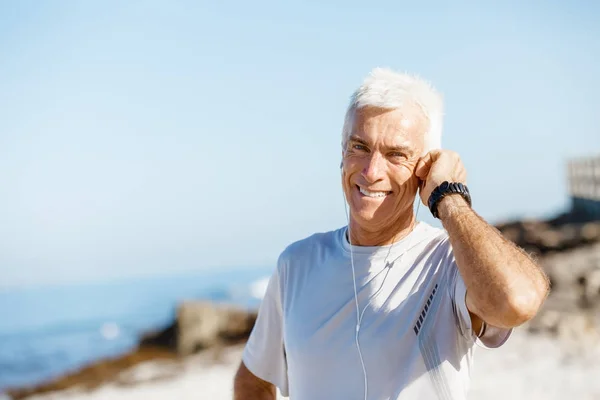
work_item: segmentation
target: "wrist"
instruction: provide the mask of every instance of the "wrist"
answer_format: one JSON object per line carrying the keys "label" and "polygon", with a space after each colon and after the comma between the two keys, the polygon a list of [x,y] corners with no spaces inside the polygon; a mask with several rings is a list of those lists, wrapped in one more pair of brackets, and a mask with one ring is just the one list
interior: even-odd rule
{"label": "wrist", "polygon": [[471,208],[467,201],[461,195],[456,193],[457,194],[450,194],[441,199],[438,203],[437,208],[437,212],[440,220],[444,220],[456,215],[463,213]]}
{"label": "wrist", "polygon": [[428,203],[429,208],[435,218],[440,218],[438,207],[444,198],[458,194],[461,196],[469,207],[471,206],[471,197],[468,189],[466,185],[460,182],[452,182],[444,181],[433,190],[429,196]]}

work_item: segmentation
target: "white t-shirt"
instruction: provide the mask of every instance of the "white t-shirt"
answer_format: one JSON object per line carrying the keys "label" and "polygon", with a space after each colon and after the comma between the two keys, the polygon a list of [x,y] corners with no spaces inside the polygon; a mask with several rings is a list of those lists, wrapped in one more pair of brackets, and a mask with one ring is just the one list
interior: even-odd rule
{"label": "white t-shirt", "polygon": [[[352,246],[360,312],[366,307],[360,327],[359,342],[367,374],[369,400],[400,399],[465,399],[468,391],[475,343],[488,348],[500,347],[508,338],[511,331],[487,326],[481,339],[472,330],[466,303],[466,287],[457,268],[450,243],[446,232],[421,222],[407,237],[389,246],[370,247]],[[289,245],[281,255],[260,307],[258,317],[243,354],[243,362],[254,375],[277,386],[282,394],[294,400],[364,400],[364,376],[355,339],[357,318],[349,244],[346,235],[347,227],[314,235]]]}

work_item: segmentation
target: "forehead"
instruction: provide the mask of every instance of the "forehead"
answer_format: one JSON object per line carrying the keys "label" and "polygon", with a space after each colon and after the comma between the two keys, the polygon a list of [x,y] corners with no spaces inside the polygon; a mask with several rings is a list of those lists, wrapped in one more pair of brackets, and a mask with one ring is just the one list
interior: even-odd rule
{"label": "forehead", "polygon": [[401,144],[405,145],[409,144],[413,147],[422,147],[424,142],[424,136],[428,126],[427,119],[420,107],[413,105],[407,105],[398,109],[390,110],[371,107],[362,108],[356,111],[353,124],[352,135],[370,143],[379,143],[390,146],[399,145]]}

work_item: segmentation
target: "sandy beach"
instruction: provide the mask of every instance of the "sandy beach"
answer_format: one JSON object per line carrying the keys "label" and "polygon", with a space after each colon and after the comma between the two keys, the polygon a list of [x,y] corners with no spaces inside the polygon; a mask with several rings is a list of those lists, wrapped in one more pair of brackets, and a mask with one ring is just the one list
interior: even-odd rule
{"label": "sandy beach", "polygon": [[[531,400],[573,399],[582,400],[600,399],[600,350],[597,343],[589,343],[580,340],[571,342],[562,341],[546,335],[530,334],[524,329],[517,329],[502,349],[491,350],[479,349],[475,360],[475,367],[469,399],[514,400],[526,399]],[[68,391],[30,397],[29,400],[160,400],[168,399],[195,400],[201,399],[222,400],[232,400],[232,381],[243,347],[238,345],[224,350],[215,362],[215,354],[207,353],[191,356],[182,363],[151,361],[123,373],[117,382],[105,385],[91,392],[83,392],[75,388]]]}

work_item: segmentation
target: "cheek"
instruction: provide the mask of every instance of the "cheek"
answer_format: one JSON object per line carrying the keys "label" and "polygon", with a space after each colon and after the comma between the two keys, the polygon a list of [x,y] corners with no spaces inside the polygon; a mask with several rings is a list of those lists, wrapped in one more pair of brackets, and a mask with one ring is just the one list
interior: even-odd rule
{"label": "cheek", "polygon": [[350,189],[353,185],[351,181],[351,175],[347,173],[343,172],[342,173],[341,178],[342,182],[342,186],[345,193],[349,195]]}
{"label": "cheek", "polygon": [[405,186],[405,185],[411,181],[414,176],[413,172],[414,168],[413,166],[408,165],[403,166],[405,165],[399,167],[393,177],[395,182],[401,187]]}
{"label": "cheek", "polygon": [[413,169],[409,166],[404,167],[399,167],[396,174],[393,177],[396,187],[397,193],[399,194],[395,201],[399,205],[403,207],[406,202],[411,203],[416,193],[418,188],[419,182],[418,178],[413,174]]}

